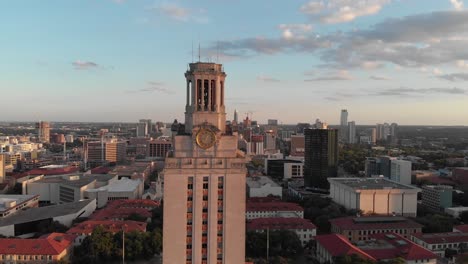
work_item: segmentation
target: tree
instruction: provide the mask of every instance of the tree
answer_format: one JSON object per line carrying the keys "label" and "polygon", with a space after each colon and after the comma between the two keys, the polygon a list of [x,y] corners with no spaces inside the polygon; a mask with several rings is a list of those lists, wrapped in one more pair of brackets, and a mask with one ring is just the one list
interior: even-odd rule
{"label": "tree", "polygon": [[147,218],[141,215],[136,213],[133,213],[129,215],[126,219],[127,220],[143,222],[146,222]]}
{"label": "tree", "polygon": [[65,233],[68,229],[69,228],[57,221],[44,221],[38,224],[38,233],[41,234],[46,234],[56,232],[61,233]]}
{"label": "tree", "polygon": [[110,232],[107,232],[103,227],[99,226],[94,229],[91,235],[85,238],[80,246],[75,247],[75,252],[73,260],[74,263],[102,263],[113,259],[116,249],[113,236]]}
{"label": "tree", "polygon": [[459,217],[462,222],[467,223],[468,223],[468,211],[463,211],[465,212],[460,213]]}
{"label": "tree", "polygon": [[335,257],[333,262],[335,263],[346,264],[371,264],[375,263],[374,261],[367,259],[361,257],[361,256],[354,254],[350,254],[352,255],[347,255]]}

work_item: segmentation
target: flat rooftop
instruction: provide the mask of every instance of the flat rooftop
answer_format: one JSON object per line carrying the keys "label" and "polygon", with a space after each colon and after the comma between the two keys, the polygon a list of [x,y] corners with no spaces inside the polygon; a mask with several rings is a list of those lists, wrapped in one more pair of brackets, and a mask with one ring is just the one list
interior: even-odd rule
{"label": "flat rooftop", "polygon": [[110,184],[97,189],[89,189],[85,191],[90,192],[97,192],[102,190],[106,190],[109,192],[129,192],[133,191],[138,188],[138,187],[142,182],[138,179],[134,180],[126,178],[122,178],[122,179],[115,181]]}
{"label": "flat rooftop", "polygon": [[254,177],[247,177],[247,185],[251,188],[259,188],[267,184],[269,184],[273,187],[281,187],[270,178],[266,176],[256,176]]}
{"label": "flat rooftop", "polygon": [[22,204],[23,203],[35,197],[40,197],[37,195],[9,195],[5,194],[7,195],[0,195],[0,212],[10,209],[12,207],[8,207],[8,209],[5,205],[6,202],[9,202],[16,201],[16,205]]}
{"label": "flat rooftop", "polygon": [[90,200],[82,200],[82,201],[63,204],[47,206],[46,207],[30,208],[26,210],[16,213],[8,217],[0,219],[0,227],[32,222],[65,215],[73,214],[78,212],[91,203],[96,201],[94,200],[88,199]]}
{"label": "flat rooftop", "polygon": [[419,189],[409,185],[402,184],[385,178],[328,178],[329,183],[339,183],[346,186],[350,187],[356,190],[369,189],[367,190],[390,189],[408,189],[406,190],[415,189]]}

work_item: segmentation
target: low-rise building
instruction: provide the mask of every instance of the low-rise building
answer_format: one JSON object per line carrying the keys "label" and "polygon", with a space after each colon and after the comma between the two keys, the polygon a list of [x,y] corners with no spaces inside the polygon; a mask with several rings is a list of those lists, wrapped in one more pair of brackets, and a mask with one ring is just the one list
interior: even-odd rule
{"label": "low-rise building", "polygon": [[362,241],[370,239],[370,236],[374,234],[385,233],[394,233],[399,234],[406,238],[410,238],[411,234],[422,232],[422,225],[407,218],[395,216],[382,217],[370,216],[365,216],[363,217],[345,217],[332,219],[330,220],[331,226],[331,231],[334,233],[340,234],[348,238],[350,241],[355,242]]}
{"label": "low-rise building", "polygon": [[123,221],[101,220],[89,220],[82,222],[73,227],[69,229],[66,233],[75,236],[74,243],[76,245],[80,245],[87,236],[91,235],[95,228],[101,227],[108,232],[114,234],[122,231],[127,232],[133,232],[135,231],[146,232],[147,223],[136,221]]}
{"label": "low-rise building", "polygon": [[373,261],[376,261],[376,259],[354,245],[345,237],[341,235],[337,234],[328,234],[324,235],[320,235],[316,237],[316,252],[315,252],[317,260],[321,263],[339,264],[341,263],[336,262],[336,258],[338,257],[350,255],[356,255],[361,258]]}
{"label": "low-rise building", "polygon": [[10,216],[20,211],[25,209],[39,206],[39,195],[0,195],[0,218]]}
{"label": "low-rise building", "polygon": [[274,217],[295,218],[303,218],[304,213],[304,209],[300,206],[294,203],[282,202],[252,202],[248,201],[246,205],[246,219],[249,220],[259,218],[270,218]]}
{"label": "low-rise building", "polygon": [[270,178],[266,176],[256,176],[254,177],[247,177],[246,179],[247,189],[247,193],[248,197],[260,197],[275,196],[282,197],[282,187],[276,183]]}
{"label": "low-rise building", "polygon": [[0,219],[0,235],[7,236],[17,236],[34,234],[39,228],[41,224],[57,221],[62,224],[68,227],[72,225],[73,220],[79,217],[88,217],[96,210],[96,200],[84,200],[83,201],[35,208],[30,208],[27,210],[21,211],[11,216]]}
{"label": "low-rise building", "polygon": [[424,185],[422,188],[422,204],[429,209],[435,211],[443,211],[447,208],[452,206],[452,197],[453,187],[446,185]]}
{"label": "low-rise building", "polygon": [[407,264],[425,263],[432,264],[437,264],[437,255],[426,249],[395,233],[389,233],[385,234],[382,233],[378,234],[374,234],[370,236],[370,240],[358,242],[357,246],[362,250],[378,261],[388,261],[400,258],[404,259]]}
{"label": "low-rise building", "polygon": [[94,189],[88,189],[84,191],[84,197],[87,199],[96,199],[98,209],[104,207],[107,203],[109,201],[124,199],[126,200],[131,199],[139,199],[142,197],[144,188],[143,181],[139,179],[134,180],[125,178],[113,182],[108,185],[104,186]]}
{"label": "low-rise building", "polygon": [[67,234],[57,233],[53,233],[34,239],[1,238],[0,239],[0,263],[54,263],[60,261],[66,261],[68,260],[73,248],[73,241],[75,236]]}
{"label": "low-rise building", "polygon": [[316,227],[313,223],[306,219],[300,218],[285,218],[278,217],[274,218],[260,218],[254,219],[247,221],[246,228],[248,231],[252,231],[263,232],[267,230],[289,230],[295,232],[298,237],[303,245],[305,245],[311,240],[315,238],[316,234]]}
{"label": "low-rise building", "polygon": [[450,249],[454,250],[458,252],[462,248],[468,243],[468,233],[454,232],[450,232],[448,233],[416,233],[411,235],[411,240],[417,244],[420,245],[436,254],[441,257],[444,257],[446,249]]}
{"label": "low-rise building", "polygon": [[119,200],[111,201],[107,207],[95,212],[90,218],[93,220],[107,220],[122,221],[127,219],[131,215],[137,215],[146,218],[147,223],[151,221],[152,214],[152,210],[160,206],[160,202],[149,200],[136,199],[138,200]]}
{"label": "low-rise building", "polygon": [[416,216],[417,204],[417,193],[420,192],[420,189],[410,185],[403,184],[384,178],[328,178],[330,185],[330,196],[332,200],[348,209],[353,209],[360,210],[365,214],[390,215]]}

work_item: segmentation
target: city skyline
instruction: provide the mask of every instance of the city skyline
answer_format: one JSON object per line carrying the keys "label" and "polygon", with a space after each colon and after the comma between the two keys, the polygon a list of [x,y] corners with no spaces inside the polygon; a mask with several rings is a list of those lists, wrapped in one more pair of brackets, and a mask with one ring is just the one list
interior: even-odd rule
{"label": "city skyline", "polygon": [[[188,2],[103,0],[67,3],[16,1],[2,4],[0,10],[2,29],[0,55],[7,62],[0,65],[3,77],[0,86],[8,88],[8,98],[3,107],[11,110],[3,121],[19,121],[136,122],[141,118],[169,121],[174,119],[183,120],[181,99],[185,92],[185,86],[179,70],[189,62],[198,60],[199,47],[202,61],[217,61],[224,64],[230,80],[226,95],[228,119],[233,119],[232,113],[237,109],[242,120],[249,111],[260,122],[273,118],[284,124],[311,122],[317,118],[338,125],[340,109],[347,109],[357,125],[393,122],[403,125],[468,125],[466,119],[468,90],[463,87],[468,77],[468,54],[464,50],[468,25],[468,12],[464,10],[463,1],[456,0],[432,1],[398,1],[384,0],[352,1],[348,0],[306,1],[269,4],[265,1],[231,3],[206,1]],[[260,12],[270,13],[281,12],[281,16],[258,16]]]}

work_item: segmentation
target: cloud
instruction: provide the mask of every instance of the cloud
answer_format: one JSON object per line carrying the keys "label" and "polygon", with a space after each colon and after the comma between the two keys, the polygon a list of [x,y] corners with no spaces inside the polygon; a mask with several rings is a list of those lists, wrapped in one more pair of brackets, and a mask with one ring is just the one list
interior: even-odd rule
{"label": "cloud", "polygon": [[80,70],[85,70],[99,67],[99,65],[97,63],[89,61],[85,61],[77,60],[73,62],[72,63],[72,67],[73,65],[75,69]]}
{"label": "cloud", "polygon": [[324,97],[325,100],[332,101],[340,101],[343,99],[336,97],[331,96],[329,97]]}
{"label": "cloud", "polygon": [[147,87],[141,89],[135,90],[130,90],[125,92],[130,93],[145,93],[158,92],[168,94],[175,94],[175,92],[165,87],[164,88],[164,83],[155,81],[150,81],[147,83]]}
{"label": "cloud", "polygon": [[354,79],[352,75],[347,71],[346,70],[342,70],[335,73],[327,74],[326,76],[313,78],[304,80],[304,81],[308,82],[319,81],[339,81],[350,80]]}
{"label": "cloud", "polygon": [[349,22],[354,20],[359,17],[377,14],[382,8],[386,4],[390,3],[390,0],[362,0],[358,1],[354,0],[324,0],[320,1],[312,0],[301,6],[299,11],[307,15],[313,21],[318,21],[322,23],[331,24]]}
{"label": "cloud", "polygon": [[451,3],[456,10],[463,10],[463,6],[464,4],[462,0],[450,0]]}
{"label": "cloud", "polygon": [[457,81],[468,81],[468,73],[454,73],[450,74],[446,74],[437,76],[438,78],[454,82]]}
{"label": "cloud", "polygon": [[285,39],[299,38],[303,38],[305,37],[305,33],[312,31],[313,27],[311,24],[281,24],[277,27],[282,31],[282,37]]}
{"label": "cloud", "polygon": [[370,79],[375,80],[392,80],[388,77],[384,76],[373,75],[369,77]]}
{"label": "cloud", "polygon": [[180,5],[174,3],[170,3],[166,2],[168,3],[163,3],[150,8],[150,9],[155,11],[161,15],[177,21],[184,22],[193,21],[201,23],[205,23],[209,20],[204,16],[205,10],[203,9],[195,9],[184,7]]}
{"label": "cloud", "polygon": [[418,95],[437,94],[460,95],[464,95],[468,94],[468,91],[464,89],[453,87],[455,88],[423,88],[417,89],[413,88],[402,87],[398,88],[384,89],[374,93],[369,94],[371,95],[380,96],[405,96]]}
{"label": "cloud", "polygon": [[275,78],[270,76],[262,75],[258,75],[256,79],[259,81],[268,82],[280,82],[281,80]]}

